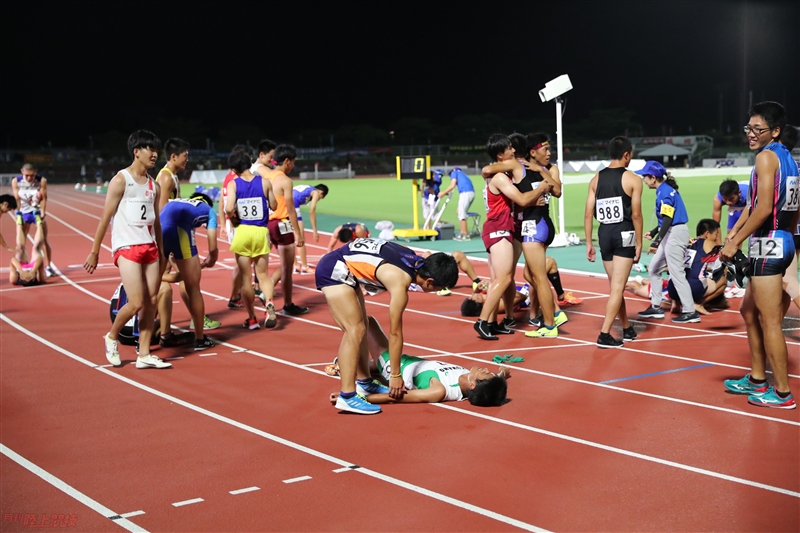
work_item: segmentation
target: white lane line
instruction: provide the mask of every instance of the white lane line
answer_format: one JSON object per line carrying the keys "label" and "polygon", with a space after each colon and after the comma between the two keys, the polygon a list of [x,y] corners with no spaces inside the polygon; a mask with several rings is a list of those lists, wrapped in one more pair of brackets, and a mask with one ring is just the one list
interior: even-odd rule
{"label": "white lane line", "polygon": [[285,480],[283,480],[283,483],[288,484],[294,483],[307,480],[312,479],[311,476],[300,476],[302,477],[293,478]]}
{"label": "white lane line", "polygon": [[[211,418],[295,450],[341,466],[349,466],[353,463],[258,429],[198,406],[176,397],[168,394],[106,369],[98,368],[91,362],[47,340],[32,332],[0,313],[0,320],[4,321],[19,331],[56,351],[72,359],[122,382]],[[365,468],[359,467],[357,471],[369,476],[416,493],[489,518],[528,531],[547,533],[549,531],[536,526],[510,517],[424,488]]]}
{"label": "white lane line", "polygon": [[[441,403],[431,404],[442,408],[555,438],[565,440],[622,455],[719,479],[799,498],[800,492],[790,490],[750,480],[655,457],[527,425],[469,411]],[[180,405],[189,409],[291,448],[342,466],[347,466],[352,464],[338,458],[255,428],[193,404],[108,370],[97,368],[97,370],[142,390]],[[360,467],[358,471],[370,476],[433,498],[527,530],[542,531],[537,527],[481,508],[368,469]],[[0,319],[23,333],[45,345],[77,361],[94,368],[94,364],[71,352],[37,335],[0,313]],[[291,364],[299,368],[304,368],[299,365]]]}
{"label": "white lane line", "polygon": [[[34,290],[65,286],[64,284],[46,283],[45,284],[35,285],[27,287],[11,287],[3,289],[0,289],[0,293],[2,293],[23,290],[27,292]],[[97,278],[79,281],[72,281],[72,283],[66,282],[67,284],[74,285],[79,285],[111,281],[115,281],[119,282],[120,278],[118,275],[113,277]]]}
{"label": "white lane line", "polygon": [[[658,357],[688,361],[717,366],[749,371],[750,367],[736,365],[713,361],[680,356],[651,351],[625,347],[615,348],[615,349],[650,355]],[[472,323],[475,321],[455,317],[445,316],[409,308],[407,308],[406,312],[441,318],[468,323]],[[572,345],[595,346],[595,342],[591,341],[568,337],[563,335],[556,338],[557,341],[566,341],[572,343]],[[706,336],[710,338],[722,336],[737,338],[741,338],[740,334],[736,334],[716,332],[709,332]],[[366,299],[366,303],[382,307],[388,308],[389,304],[373,301]],[[685,328],[678,326],[672,326],[664,324],[655,324],[663,327],[683,329],[688,329],[697,333],[701,333],[701,331]],[[302,286],[294,286],[297,288],[312,291],[317,290]],[[643,342],[649,340],[645,338],[639,338],[634,344]],[[597,315],[586,313],[577,313],[580,314],[598,317],[602,318],[602,315]],[[405,345],[422,348],[425,347],[405,342]],[[800,378],[800,375],[788,374],[792,378]],[[631,323],[645,323],[635,320],[631,320]],[[522,332],[523,330],[511,328],[518,332]],[[796,344],[800,345],[800,343],[791,343],[787,341],[787,344]],[[555,346],[548,346],[549,349]]]}
{"label": "white lane line", "polygon": [[218,353],[214,352],[210,353],[202,353],[198,355],[201,357],[215,356],[219,354]]}
{"label": "white lane line", "polygon": [[[565,376],[533,371],[536,373],[550,377],[571,381],[577,381],[594,386],[613,388],[618,391],[650,397],[734,414],[794,425],[800,426],[800,423],[751,413],[718,407],[680,399],[651,394],[624,388],[619,388],[607,385],[569,378]],[[722,363],[655,352],[622,347],[617,349],[672,359],[689,361],[739,369],[746,371],[750,368]],[[250,350],[247,353],[299,368],[315,371],[312,369]],[[447,317],[407,308],[407,311],[420,314],[464,322],[471,322],[471,321],[454,317]],[[296,320],[339,331],[338,327],[298,317],[288,317]],[[463,357],[463,355],[434,349],[420,345],[405,343],[409,346],[448,355]],[[558,338],[586,346],[595,345],[591,342],[564,337]],[[104,302],[108,301],[80,287],[76,286],[82,291]],[[367,299],[367,303],[388,308],[390,304],[385,304]],[[207,291],[200,291],[209,296],[221,298],[221,296]],[[663,326],[690,330],[697,334],[697,330],[675,326],[663,325]],[[316,292],[316,290],[300,285],[296,285],[301,289]],[[240,347],[226,343],[217,343],[237,349],[241,349]],[[61,277],[69,283],[74,283],[62,273]],[[714,332],[708,336],[727,335]],[[796,378],[800,376],[789,373],[789,377]],[[587,313],[577,313],[592,316],[601,316]],[[323,375],[327,375],[322,370],[318,372]],[[256,307],[261,310],[265,308]]]}
{"label": "white lane line", "polygon": [[134,511],[127,513],[121,514],[120,516],[124,518],[128,518],[141,515],[146,514],[145,511],[141,510],[136,510],[138,511]]}
{"label": "white lane line", "polygon": [[331,472],[336,473],[341,473],[351,471],[354,469],[349,467],[345,467],[343,468],[335,469]]}
{"label": "white lane line", "polygon": [[688,471],[753,487],[760,488],[800,499],[800,492],[793,491],[761,483],[679,463],[627,450],[553,432],[509,421],[495,419],[483,414],[462,409],[441,403],[433,404],[433,405],[483,419],[493,420],[506,425],[529,431],[612,452]]}
{"label": "white lane line", "polygon": [[204,501],[204,499],[202,498],[193,498],[195,499],[191,499],[173,503],[171,505],[174,507],[178,507],[199,503]]}
{"label": "white lane line", "polygon": [[244,488],[231,491],[229,491],[229,494],[233,495],[237,495],[246,493],[260,490],[260,488],[255,486],[251,486],[253,487]]}
{"label": "white lane line", "polygon": [[40,478],[63,492],[69,496],[103,516],[111,520],[125,529],[132,532],[146,532],[146,530],[123,517],[73,487],[15,452],[4,445],[0,443],[0,452],[7,457]]}

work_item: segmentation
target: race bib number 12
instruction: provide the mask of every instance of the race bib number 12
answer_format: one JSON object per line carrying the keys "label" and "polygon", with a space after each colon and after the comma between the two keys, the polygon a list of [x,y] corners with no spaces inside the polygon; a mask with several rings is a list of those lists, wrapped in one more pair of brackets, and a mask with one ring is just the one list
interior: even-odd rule
{"label": "race bib number 12", "polygon": [[783,238],[763,237],[751,237],[749,245],[749,257],[752,259],[781,259],[784,257],[783,248]]}

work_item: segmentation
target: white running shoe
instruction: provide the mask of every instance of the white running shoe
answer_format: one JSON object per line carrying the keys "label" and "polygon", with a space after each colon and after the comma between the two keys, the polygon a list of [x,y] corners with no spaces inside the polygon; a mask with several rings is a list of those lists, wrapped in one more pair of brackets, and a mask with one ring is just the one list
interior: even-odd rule
{"label": "white running shoe", "polygon": [[112,340],[108,337],[108,333],[104,335],[105,347],[105,353],[106,357],[110,364],[116,367],[121,366],[120,355],[118,351],[118,341]]}
{"label": "white running shoe", "polygon": [[173,367],[171,363],[167,363],[163,361],[159,358],[150,354],[146,355],[137,357],[136,366],[137,369],[153,368],[160,369],[164,369]]}

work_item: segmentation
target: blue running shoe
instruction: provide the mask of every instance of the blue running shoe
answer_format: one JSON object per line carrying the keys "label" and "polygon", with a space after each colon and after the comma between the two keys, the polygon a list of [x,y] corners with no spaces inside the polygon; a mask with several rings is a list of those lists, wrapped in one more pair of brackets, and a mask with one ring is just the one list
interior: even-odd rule
{"label": "blue running shoe", "polygon": [[390,390],[387,386],[384,386],[381,382],[376,379],[373,379],[366,382],[362,382],[358,379],[356,382],[357,393],[367,396],[371,394],[388,394]]}
{"label": "blue running shoe", "polygon": [[351,398],[346,399],[339,395],[336,402],[335,407],[340,410],[360,414],[376,414],[381,412],[380,406],[371,404],[367,401],[365,397],[359,394],[357,394]]}
{"label": "blue running shoe", "polygon": [[770,387],[763,393],[752,395],[748,397],[748,403],[758,406],[785,409],[796,409],[796,403],[791,392],[785,399],[778,396],[773,387]]}
{"label": "blue running shoe", "polygon": [[750,378],[750,373],[738,380],[725,380],[724,385],[728,391],[737,394],[747,394],[752,395],[766,393],[769,387],[767,382],[760,384],[753,383]]}

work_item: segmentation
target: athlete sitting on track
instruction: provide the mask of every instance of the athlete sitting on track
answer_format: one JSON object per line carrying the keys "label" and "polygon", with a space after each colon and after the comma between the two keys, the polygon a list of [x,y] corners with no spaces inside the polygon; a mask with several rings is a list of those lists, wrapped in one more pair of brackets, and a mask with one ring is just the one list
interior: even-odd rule
{"label": "athlete sitting on track", "polygon": [[[702,219],[697,225],[696,233],[698,238],[687,249],[685,261],[685,271],[677,274],[684,275],[690,287],[695,310],[700,314],[709,315],[710,313],[703,305],[711,303],[710,307],[718,307],[716,304],[721,297],[723,302],[727,303],[723,293],[726,287],[725,278],[725,268],[719,260],[718,255],[719,247],[716,251],[718,257],[713,257],[711,253],[715,247],[721,245],[721,232],[719,223],[711,219]],[[677,290],[671,278],[666,287],[673,303],[673,312],[677,310],[676,305],[679,299]]]}
{"label": "athlete sitting on track", "polygon": [[[21,263],[16,256],[12,256],[10,263],[9,274],[9,282],[13,285],[25,286],[26,287],[45,283],[46,274],[44,265],[43,242],[43,223],[37,214],[36,221],[36,230],[31,257],[31,262]],[[16,250],[4,244],[8,250],[13,252]]]}
{"label": "athlete sitting on track", "polygon": [[[507,381],[511,376],[510,369],[501,366],[497,374],[491,373],[485,368],[474,367],[468,369],[455,364],[419,358],[403,354],[400,361],[400,372],[407,392],[399,399],[392,398],[389,394],[373,394],[368,397],[369,404],[401,403],[435,403],[445,401],[460,401],[466,398],[474,406],[498,406],[506,403]],[[392,371],[389,359],[389,340],[376,319],[372,316],[368,316],[367,342],[372,364],[386,381],[390,379]],[[330,397],[331,403],[335,405],[338,399],[338,393],[334,393]]]}

